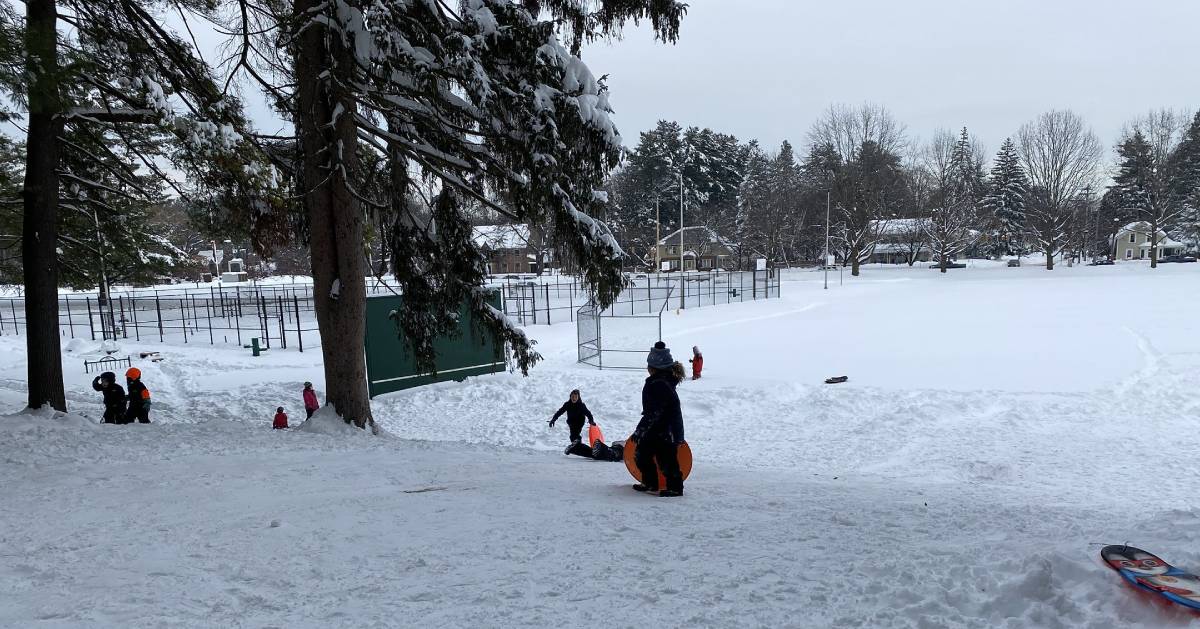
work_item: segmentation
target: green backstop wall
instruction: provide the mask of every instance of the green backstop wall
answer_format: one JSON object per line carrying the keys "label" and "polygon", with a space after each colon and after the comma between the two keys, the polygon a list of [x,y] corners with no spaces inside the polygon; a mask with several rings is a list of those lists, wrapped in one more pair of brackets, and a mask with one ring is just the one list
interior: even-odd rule
{"label": "green backstop wall", "polygon": [[[403,297],[394,295],[368,297],[366,307],[366,353],[369,393],[371,397],[381,394],[447,380],[461,380],[470,376],[499,372],[505,370],[505,364],[496,351],[496,341],[480,326],[480,333],[472,333],[468,309],[464,306],[460,311],[460,334],[455,338],[442,337],[435,341],[437,374],[417,372],[413,358],[399,334],[395,321],[389,318],[390,313],[403,308]],[[493,306],[501,310],[499,291],[490,297]]]}

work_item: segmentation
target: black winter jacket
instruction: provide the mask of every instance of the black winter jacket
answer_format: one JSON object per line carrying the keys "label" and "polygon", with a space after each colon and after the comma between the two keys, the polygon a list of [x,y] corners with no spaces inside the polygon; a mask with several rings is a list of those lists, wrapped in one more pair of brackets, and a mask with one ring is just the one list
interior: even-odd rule
{"label": "black winter jacket", "polygon": [[99,376],[92,383],[94,390],[102,392],[106,410],[119,412],[121,414],[125,413],[126,405],[126,397],[125,390],[120,386],[114,382],[111,386],[105,387],[102,385]]}
{"label": "black winter jacket", "polygon": [[592,414],[584,402],[581,400],[578,402],[567,401],[554,415],[552,419],[557,420],[562,414],[566,413],[568,424],[583,424],[585,416],[589,420],[594,421]]}
{"label": "black winter jacket", "polygon": [[147,389],[145,385],[139,380],[127,379],[128,385],[128,395],[129,407],[132,409],[141,409],[144,405],[149,396],[144,394]]}
{"label": "black winter jacket", "polygon": [[680,401],[675,389],[679,381],[669,372],[660,371],[648,377],[645,381],[642,393],[642,417],[635,431],[641,438],[664,439],[677,444],[685,440]]}

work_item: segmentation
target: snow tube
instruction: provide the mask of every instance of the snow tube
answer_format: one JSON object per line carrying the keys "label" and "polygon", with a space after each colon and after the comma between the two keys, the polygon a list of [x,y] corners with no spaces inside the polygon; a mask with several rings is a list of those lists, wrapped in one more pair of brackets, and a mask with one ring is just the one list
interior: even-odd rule
{"label": "snow tube", "polygon": [[587,444],[590,447],[594,446],[595,442],[598,440],[606,443],[603,435],[598,425],[593,424],[589,426]]}
{"label": "snow tube", "polygon": [[[642,482],[641,473],[635,462],[636,444],[631,438],[625,441],[623,455],[625,465],[635,480]],[[691,473],[693,463],[692,453],[686,441],[678,445],[677,456],[682,477],[685,481]],[[660,470],[658,484],[659,489],[666,487],[666,481]]]}

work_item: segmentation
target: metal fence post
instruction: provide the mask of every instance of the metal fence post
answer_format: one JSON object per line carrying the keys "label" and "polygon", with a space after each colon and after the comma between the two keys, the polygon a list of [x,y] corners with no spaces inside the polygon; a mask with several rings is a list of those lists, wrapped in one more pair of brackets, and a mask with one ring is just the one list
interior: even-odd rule
{"label": "metal fence post", "polygon": [[160,342],[164,342],[163,335],[163,330],[160,298],[159,297],[156,290],[155,293],[155,299],[157,318],[157,322],[158,328],[160,335]]}
{"label": "metal fence post", "polygon": [[137,320],[136,297],[131,297],[131,310],[133,314],[134,325],[135,333],[135,340],[140,341],[140,332]]}
{"label": "metal fence post", "polygon": [[304,351],[303,346],[302,326],[301,326],[298,302],[298,298],[293,292],[293,297],[295,313],[295,317],[297,328],[297,334],[299,351],[302,353]]}
{"label": "metal fence post", "polygon": [[87,303],[89,326],[91,336],[91,340],[95,341],[95,332],[92,311],[90,301],[90,297],[85,297],[86,305]]}

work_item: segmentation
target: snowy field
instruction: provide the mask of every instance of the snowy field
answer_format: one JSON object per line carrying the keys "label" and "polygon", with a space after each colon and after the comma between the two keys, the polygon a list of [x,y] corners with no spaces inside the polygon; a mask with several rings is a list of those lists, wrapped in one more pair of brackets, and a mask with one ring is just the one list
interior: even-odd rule
{"label": "snowy field", "polygon": [[[58,418],[17,414],[0,422],[0,627],[1008,627],[1167,627],[1200,622],[1146,602],[1098,562],[1100,544],[1130,542],[1182,567],[1200,571],[1200,510],[1191,491],[1200,476],[1200,329],[1200,265],[1007,269],[986,265],[939,274],[927,268],[872,267],[823,291],[819,272],[785,274],[781,299],[664,314],[664,338],[681,361],[695,344],[705,352],[705,378],[679,387],[696,466],[681,500],[635,494],[623,465],[564,457],[565,421],[550,431],[545,420],[578,387],[610,439],[628,434],[636,423],[641,375],[578,366],[573,324],[530,327],[546,360],[529,375],[491,375],[392,394],[374,401],[385,438],[348,434],[333,421],[284,432],[268,430],[274,407],[283,405],[298,424],[301,381],[323,388],[319,352],[271,351],[258,358],[229,346],[124,343],[123,352],[162,351],[162,363],[138,362],[154,395],[153,425],[97,425],[102,406],[81,363],[98,344],[74,341],[63,358],[72,413]],[[16,414],[24,404],[24,338],[0,337],[0,407]],[[847,385],[821,384],[834,374],[850,376]]]}

